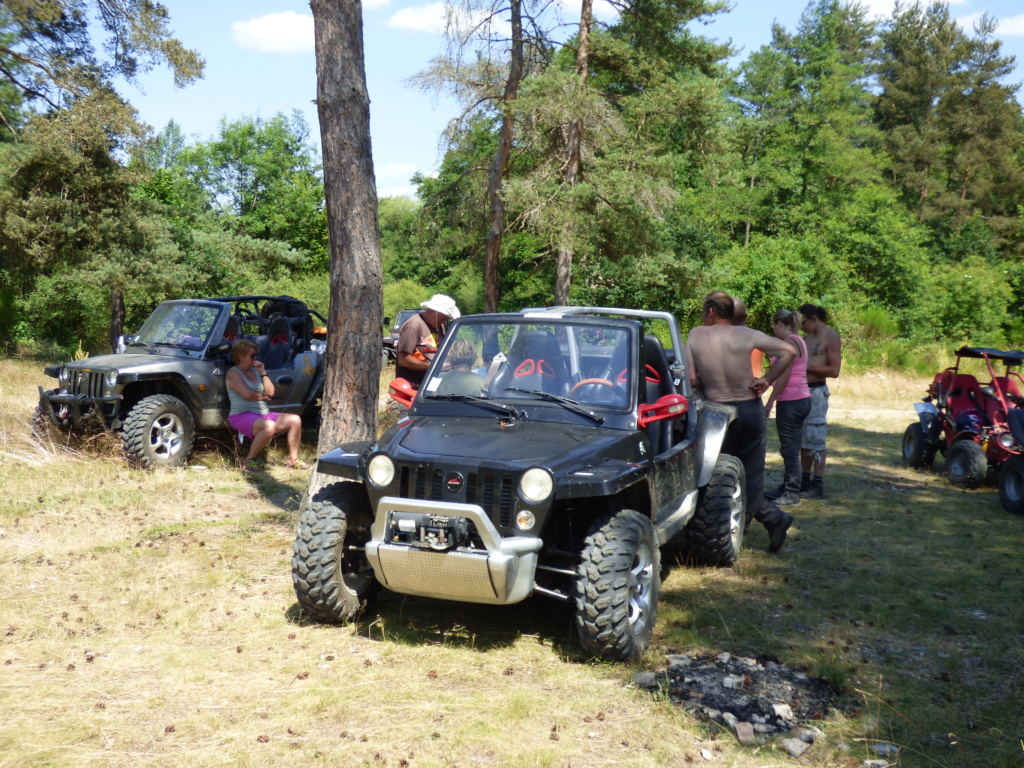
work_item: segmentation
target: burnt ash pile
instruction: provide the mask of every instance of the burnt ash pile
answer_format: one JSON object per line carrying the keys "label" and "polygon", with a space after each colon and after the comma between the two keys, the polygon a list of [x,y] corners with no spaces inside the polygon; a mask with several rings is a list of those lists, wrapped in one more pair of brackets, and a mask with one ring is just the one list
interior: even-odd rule
{"label": "burnt ash pile", "polygon": [[738,734],[760,742],[774,736],[782,735],[811,721],[821,720],[835,705],[837,694],[826,682],[782,665],[773,657],[748,658],[723,653],[692,656],[674,654],[666,656],[669,666],[665,670],[654,673],[640,673],[634,677],[634,683],[639,687],[667,693],[671,699],[700,717],[724,723]]}

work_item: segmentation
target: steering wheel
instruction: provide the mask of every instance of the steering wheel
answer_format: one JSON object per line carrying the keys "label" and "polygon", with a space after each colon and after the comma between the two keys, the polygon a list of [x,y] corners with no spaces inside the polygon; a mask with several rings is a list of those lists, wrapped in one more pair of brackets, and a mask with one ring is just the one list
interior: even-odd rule
{"label": "steering wheel", "polygon": [[578,390],[587,385],[593,385],[607,387],[614,389],[615,385],[613,382],[607,379],[597,378],[589,378],[580,381],[572,387],[569,393],[570,395],[574,394]]}

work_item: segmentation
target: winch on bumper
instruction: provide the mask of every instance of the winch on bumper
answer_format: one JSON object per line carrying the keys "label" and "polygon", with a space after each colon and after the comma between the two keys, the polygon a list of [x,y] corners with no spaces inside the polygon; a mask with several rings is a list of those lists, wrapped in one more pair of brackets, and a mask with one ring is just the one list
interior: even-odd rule
{"label": "winch on bumper", "polygon": [[[519,602],[531,594],[542,539],[535,537],[514,536],[503,538],[481,506],[473,504],[452,503],[385,496],[378,502],[370,540],[365,547],[365,554],[379,581],[393,591],[407,594],[480,603],[507,604]],[[474,528],[485,549],[470,546],[470,523]]]}

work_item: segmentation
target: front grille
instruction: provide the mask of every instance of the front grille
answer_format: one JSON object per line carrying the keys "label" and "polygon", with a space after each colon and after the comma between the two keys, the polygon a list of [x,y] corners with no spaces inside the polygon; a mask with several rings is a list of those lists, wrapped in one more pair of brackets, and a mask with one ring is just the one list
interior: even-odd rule
{"label": "front grille", "polygon": [[69,393],[91,397],[99,397],[103,395],[103,381],[104,375],[101,373],[86,371],[72,370],[70,372]]}
{"label": "front grille", "polygon": [[444,471],[433,467],[401,467],[399,497],[423,500],[442,500],[479,505],[498,528],[508,528],[512,524],[515,501],[514,475],[508,473],[472,472],[465,475],[465,489],[457,494],[444,493]]}

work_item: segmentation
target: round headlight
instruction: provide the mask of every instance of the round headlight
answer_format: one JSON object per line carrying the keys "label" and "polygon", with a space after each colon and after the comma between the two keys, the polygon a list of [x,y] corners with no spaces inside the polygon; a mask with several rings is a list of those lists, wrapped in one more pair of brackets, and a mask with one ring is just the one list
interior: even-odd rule
{"label": "round headlight", "polygon": [[540,468],[533,468],[524,473],[520,481],[519,487],[520,493],[524,500],[534,503],[539,503],[549,498],[553,491],[554,485],[553,478],[549,472]]}
{"label": "round headlight", "polygon": [[59,372],[58,380],[63,383],[67,383],[70,379],[70,373],[68,367],[66,366],[62,366]]}
{"label": "round headlight", "polygon": [[533,528],[536,522],[536,519],[533,513],[527,510],[522,510],[517,513],[516,520],[517,527],[523,530],[529,530]]}
{"label": "round headlight", "polygon": [[384,487],[390,484],[394,478],[395,470],[394,464],[389,457],[383,454],[378,454],[371,459],[367,468],[367,474],[371,483],[379,487]]}
{"label": "round headlight", "polygon": [[1001,433],[998,438],[999,445],[1006,449],[1011,449],[1014,444],[1014,439],[1012,434],[1008,433]]}
{"label": "round headlight", "polygon": [[118,369],[112,369],[108,371],[105,377],[105,382],[107,386],[111,388],[115,386],[117,382],[118,376]]}

